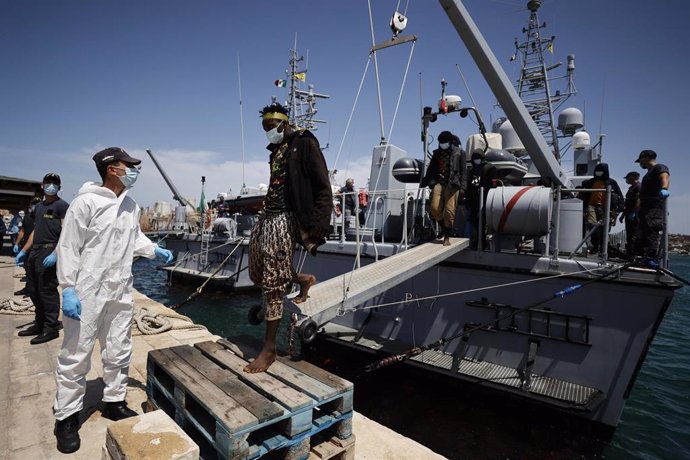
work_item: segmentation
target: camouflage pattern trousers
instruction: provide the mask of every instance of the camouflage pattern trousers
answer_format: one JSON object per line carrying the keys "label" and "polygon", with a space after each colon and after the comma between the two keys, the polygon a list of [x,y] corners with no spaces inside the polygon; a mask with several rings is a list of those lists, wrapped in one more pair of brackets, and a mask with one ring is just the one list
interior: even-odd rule
{"label": "camouflage pattern trousers", "polygon": [[296,276],[293,266],[293,252],[296,239],[297,225],[294,216],[290,213],[268,213],[259,218],[252,230],[249,243],[249,275],[251,280],[262,289],[262,303],[266,321],[281,319],[283,311],[283,300]]}

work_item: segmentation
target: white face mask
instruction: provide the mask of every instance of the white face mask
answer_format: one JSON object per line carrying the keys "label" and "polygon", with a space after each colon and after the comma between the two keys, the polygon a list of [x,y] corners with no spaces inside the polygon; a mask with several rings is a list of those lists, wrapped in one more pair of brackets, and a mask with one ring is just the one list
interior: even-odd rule
{"label": "white face mask", "polygon": [[603,171],[597,171],[593,174],[597,177],[600,177],[604,175]]}
{"label": "white face mask", "polygon": [[131,168],[127,167],[124,172],[126,172],[124,176],[118,176],[123,185],[128,188],[133,186],[137,179],[139,174],[139,170],[135,168]]}
{"label": "white face mask", "polygon": [[284,132],[278,132],[278,128],[283,124],[281,122],[281,124],[265,133],[269,143],[274,144],[280,144],[283,140],[284,136]]}
{"label": "white face mask", "polygon": [[446,150],[450,147],[450,143],[439,143],[439,148],[443,150]]}
{"label": "white face mask", "polygon": [[59,189],[59,186],[55,184],[51,183],[48,184],[44,186],[44,191],[45,195],[52,196],[58,195],[57,194]]}
{"label": "white face mask", "polygon": [[478,165],[481,164],[481,159],[473,159],[472,162],[474,165]]}

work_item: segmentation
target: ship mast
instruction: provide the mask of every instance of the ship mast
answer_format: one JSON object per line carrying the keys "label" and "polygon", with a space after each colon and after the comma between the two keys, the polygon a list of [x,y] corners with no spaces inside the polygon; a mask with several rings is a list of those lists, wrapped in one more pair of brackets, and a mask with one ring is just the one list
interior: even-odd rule
{"label": "ship mast", "polygon": [[[306,85],[306,78],[308,70],[305,65],[304,69],[300,70],[300,63],[304,61],[304,57],[299,55],[295,38],[295,43],[294,47],[290,52],[290,56],[289,67],[286,71],[286,81],[288,88],[288,98],[286,102],[286,106],[289,111],[289,123],[296,128],[300,130],[308,129],[312,131],[317,130],[316,123],[327,123],[323,120],[319,120],[314,118],[318,111],[316,107],[316,99],[327,99],[331,96],[314,92],[314,88],[312,84]],[[275,82],[277,86],[283,86],[279,80]],[[301,82],[306,88],[299,87]]]}
{"label": "ship mast", "polygon": [[[554,118],[554,112],[563,102],[576,93],[573,77],[574,71],[574,56],[569,54],[566,75],[557,77],[550,77],[549,72],[560,66],[561,62],[548,66],[545,57],[547,52],[553,54],[553,46],[556,36],[544,37],[541,32],[546,27],[546,23],[540,24],[537,11],[541,5],[541,0],[530,0],[527,5],[530,12],[530,17],[527,27],[522,29],[526,39],[521,43],[515,40],[516,51],[514,58],[519,54],[521,67],[516,89],[525,106],[547,143],[551,148],[556,159],[561,162],[561,154],[558,141],[557,128]],[[551,84],[555,79],[567,79],[567,85],[564,90],[551,93]]]}

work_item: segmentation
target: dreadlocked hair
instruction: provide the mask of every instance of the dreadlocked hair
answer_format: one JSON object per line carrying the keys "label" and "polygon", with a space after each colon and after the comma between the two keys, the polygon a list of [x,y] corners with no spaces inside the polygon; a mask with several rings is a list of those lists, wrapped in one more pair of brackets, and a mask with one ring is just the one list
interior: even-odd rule
{"label": "dreadlocked hair", "polygon": [[283,114],[287,116],[289,116],[288,111],[285,107],[280,104],[276,102],[274,102],[271,104],[266,106],[260,111],[260,115],[262,116],[268,113],[272,113],[275,112]]}

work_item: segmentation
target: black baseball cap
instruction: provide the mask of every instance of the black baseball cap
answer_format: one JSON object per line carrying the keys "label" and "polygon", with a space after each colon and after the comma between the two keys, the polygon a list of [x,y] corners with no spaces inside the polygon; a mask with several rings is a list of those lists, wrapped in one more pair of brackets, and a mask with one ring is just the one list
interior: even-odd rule
{"label": "black baseball cap", "polygon": [[42,181],[42,183],[51,183],[59,185],[61,185],[61,181],[60,176],[56,173],[47,173],[44,177]]}
{"label": "black baseball cap", "polygon": [[630,177],[634,177],[639,178],[640,175],[639,172],[635,171],[630,171],[623,177],[626,179]]}
{"label": "black baseball cap", "polygon": [[96,164],[97,168],[115,162],[121,162],[134,165],[140,164],[141,160],[131,157],[124,149],[117,147],[110,147],[96,153],[93,157],[93,159]]}
{"label": "black baseball cap", "polygon": [[637,160],[634,161],[639,163],[641,159],[645,158],[652,159],[656,159],[657,155],[655,151],[651,150],[642,150],[639,155]]}

